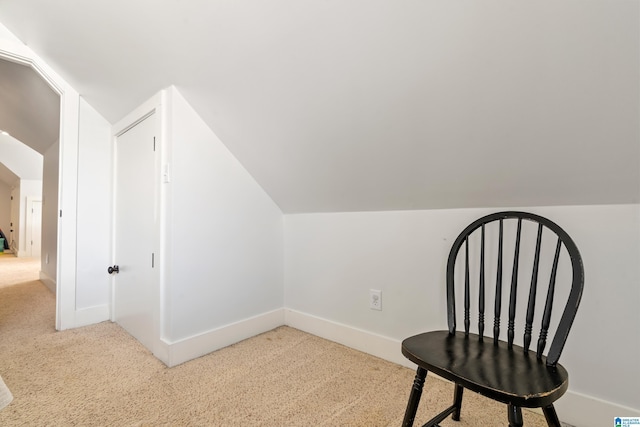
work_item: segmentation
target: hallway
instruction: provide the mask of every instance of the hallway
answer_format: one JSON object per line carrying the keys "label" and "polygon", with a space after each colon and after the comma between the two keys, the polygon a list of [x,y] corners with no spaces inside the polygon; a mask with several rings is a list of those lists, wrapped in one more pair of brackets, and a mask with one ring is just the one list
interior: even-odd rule
{"label": "hallway", "polygon": [[37,280],[39,280],[40,258],[23,257],[19,258],[10,253],[2,252],[4,253],[0,253],[0,288]]}

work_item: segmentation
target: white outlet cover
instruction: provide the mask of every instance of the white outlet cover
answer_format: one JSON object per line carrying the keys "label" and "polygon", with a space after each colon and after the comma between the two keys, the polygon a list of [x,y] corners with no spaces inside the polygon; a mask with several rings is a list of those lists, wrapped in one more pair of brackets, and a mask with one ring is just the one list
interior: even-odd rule
{"label": "white outlet cover", "polygon": [[382,310],[381,291],[379,290],[370,289],[369,302],[370,308],[374,310]]}

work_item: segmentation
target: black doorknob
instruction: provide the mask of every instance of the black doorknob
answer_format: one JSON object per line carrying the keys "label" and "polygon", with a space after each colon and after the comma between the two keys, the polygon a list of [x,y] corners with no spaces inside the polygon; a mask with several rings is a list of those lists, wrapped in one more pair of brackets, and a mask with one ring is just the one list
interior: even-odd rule
{"label": "black doorknob", "polygon": [[115,266],[109,266],[108,269],[108,273],[111,274],[115,273],[119,273],[119,266],[117,265],[113,265]]}

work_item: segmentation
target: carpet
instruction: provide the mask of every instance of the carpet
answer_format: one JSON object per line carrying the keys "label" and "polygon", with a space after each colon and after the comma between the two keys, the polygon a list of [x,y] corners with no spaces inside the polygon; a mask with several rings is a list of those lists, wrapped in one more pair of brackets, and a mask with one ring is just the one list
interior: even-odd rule
{"label": "carpet", "polygon": [[4,252],[0,254],[0,287],[9,286],[15,284],[39,279],[40,262],[40,258],[22,257],[19,258],[11,253]]}
{"label": "carpet", "polygon": [[[39,280],[0,287],[0,374],[14,395],[13,401],[0,412],[0,426],[266,426],[400,426],[414,374],[411,370],[290,327],[284,326],[169,369],[115,323],[107,322],[77,329],[58,332],[54,330],[55,297]],[[506,424],[506,406],[466,391],[461,422],[443,421],[442,426],[494,426]],[[416,424],[424,422],[452,401],[453,385],[433,377],[428,377]],[[541,415],[524,410],[525,426],[536,427],[547,425]]]}

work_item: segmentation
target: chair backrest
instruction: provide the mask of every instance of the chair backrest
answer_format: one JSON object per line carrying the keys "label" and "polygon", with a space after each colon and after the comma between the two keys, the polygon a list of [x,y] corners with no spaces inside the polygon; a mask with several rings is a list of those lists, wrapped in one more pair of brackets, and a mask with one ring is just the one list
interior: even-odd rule
{"label": "chair backrest", "polygon": [[[558,361],[577,311],[583,290],[584,274],[581,256],[574,242],[562,228],[546,218],[526,212],[509,211],[491,214],[476,220],[464,229],[452,245],[447,264],[447,295],[449,332],[453,334],[456,330],[456,288],[461,297],[465,335],[469,335],[471,326],[471,310],[477,310],[478,320],[477,329],[479,340],[483,340],[485,328],[485,297],[493,297],[493,342],[498,345],[502,325],[500,320],[504,300],[508,299],[508,316],[506,320],[507,345],[512,349],[516,335],[516,313],[520,308],[519,320],[524,313],[522,345],[526,353],[529,349],[534,325],[540,325],[536,351],[537,357],[541,358],[544,354],[551,325],[555,325],[555,332],[546,356],[548,365],[555,365]],[[561,317],[554,316],[553,306],[554,298],[561,296],[567,299]],[[504,269],[511,266],[511,276],[508,282],[503,283]],[[563,247],[568,254],[570,262],[560,262]],[[522,285],[528,285],[528,297],[523,301]],[[529,263],[521,259],[524,253],[533,257]],[[571,265],[560,272],[559,265]],[[539,280],[542,270],[546,278]],[[477,299],[477,304],[470,301]]]}

